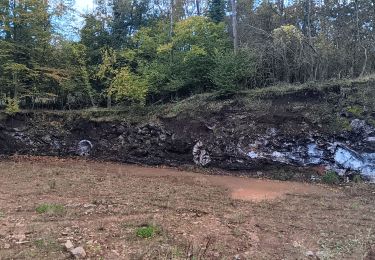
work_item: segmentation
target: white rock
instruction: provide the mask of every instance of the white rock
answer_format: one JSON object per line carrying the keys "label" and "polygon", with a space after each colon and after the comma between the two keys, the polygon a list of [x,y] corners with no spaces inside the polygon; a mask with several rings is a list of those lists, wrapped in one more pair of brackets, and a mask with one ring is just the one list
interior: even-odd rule
{"label": "white rock", "polygon": [[86,257],[86,253],[84,249],[82,248],[84,247],[78,247],[73,249],[72,248],[71,252],[73,256],[77,259],[81,259]]}
{"label": "white rock", "polygon": [[310,251],[307,251],[305,254],[306,257],[314,257],[315,256],[314,252]]}
{"label": "white rock", "polygon": [[6,243],[5,245],[4,243],[4,249],[8,249],[12,246],[11,245]]}
{"label": "white rock", "polygon": [[13,235],[13,239],[17,240],[19,242],[25,241],[26,237],[26,235],[22,233],[20,234]]}
{"label": "white rock", "polygon": [[73,243],[69,240],[67,240],[65,244],[64,243],[65,248],[69,251],[73,249],[74,247]]}

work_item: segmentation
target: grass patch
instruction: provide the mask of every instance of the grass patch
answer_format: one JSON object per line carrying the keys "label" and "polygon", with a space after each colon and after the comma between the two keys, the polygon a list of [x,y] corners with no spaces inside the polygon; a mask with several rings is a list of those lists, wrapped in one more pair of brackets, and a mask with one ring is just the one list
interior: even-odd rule
{"label": "grass patch", "polygon": [[156,227],[152,225],[146,225],[148,226],[143,226],[136,229],[136,234],[138,237],[146,239],[147,238],[151,238],[158,234],[160,232],[159,228]]}
{"label": "grass patch", "polygon": [[65,212],[65,208],[63,205],[55,204],[41,204],[36,208],[36,212],[40,214],[55,215],[63,215]]}
{"label": "grass patch", "polygon": [[5,213],[4,212],[0,210],[0,219],[5,217]]}
{"label": "grass patch", "polygon": [[324,183],[332,185],[340,183],[339,178],[335,172],[333,171],[327,171],[322,178],[322,180]]}
{"label": "grass patch", "polygon": [[48,252],[55,251],[59,251],[62,247],[57,241],[51,238],[42,238],[34,241],[35,246],[40,250]]}

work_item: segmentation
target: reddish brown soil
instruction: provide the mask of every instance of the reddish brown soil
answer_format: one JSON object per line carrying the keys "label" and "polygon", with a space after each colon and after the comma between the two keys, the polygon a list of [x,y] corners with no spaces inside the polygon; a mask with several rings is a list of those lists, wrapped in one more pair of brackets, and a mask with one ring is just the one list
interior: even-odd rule
{"label": "reddish brown soil", "polygon": [[[0,162],[0,259],[65,259],[70,256],[62,246],[69,238],[76,246],[83,245],[90,259],[234,259],[307,259],[306,253],[311,250],[314,255],[311,259],[355,259],[370,258],[375,239],[375,193],[372,186],[364,185],[332,188],[327,186],[223,176],[209,176],[168,168],[154,168],[66,159],[33,157],[29,158],[15,158]],[[157,231],[152,238],[144,239],[136,236],[138,228],[147,224],[155,226]],[[57,204],[64,210],[38,213],[35,208],[43,204]]]}

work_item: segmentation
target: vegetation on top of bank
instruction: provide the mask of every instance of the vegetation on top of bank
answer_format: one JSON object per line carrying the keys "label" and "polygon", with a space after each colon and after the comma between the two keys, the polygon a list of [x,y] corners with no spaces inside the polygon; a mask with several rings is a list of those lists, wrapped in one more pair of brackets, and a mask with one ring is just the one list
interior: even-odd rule
{"label": "vegetation on top of bank", "polygon": [[[330,81],[300,84],[287,84],[283,83],[268,87],[237,92],[227,91],[215,91],[208,93],[197,94],[187,98],[173,102],[147,105],[137,104],[130,106],[114,106],[110,108],[91,108],[76,110],[23,110],[15,115],[26,116],[38,115],[43,116],[47,114],[64,117],[64,121],[73,121],[78,118],[94,121],[106,121],[110,122],[121,121],[138,124],[152,121],[156,122],[163,118],[183,117],[196,119],[210,117],[219,112],[225,112],[244,113],[255,118],[265,116],[270,117],[275,114],[299,116],[308,123],[314,125],[321,125],[321,132],[338,133],[351,130],[350,123],[352,119],[366,120],[370,124],[375,125],[374,115],[375,111],[375,76],[369,76],[350,80],[334,80]],[[0,113],[1,117],[9,117],[9,114]]]}

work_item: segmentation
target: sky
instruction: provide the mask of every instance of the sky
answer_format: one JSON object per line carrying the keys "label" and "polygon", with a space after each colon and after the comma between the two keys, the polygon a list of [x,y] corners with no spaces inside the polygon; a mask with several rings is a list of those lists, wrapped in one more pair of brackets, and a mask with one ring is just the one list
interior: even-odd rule
{"label": "sky", "polygon": [[84,12],[88,11],[92,10],[93,6],[93,1],[91,0],[76,0],[75,2],[75,6],[78,11],[81,12],[86,13]]}

